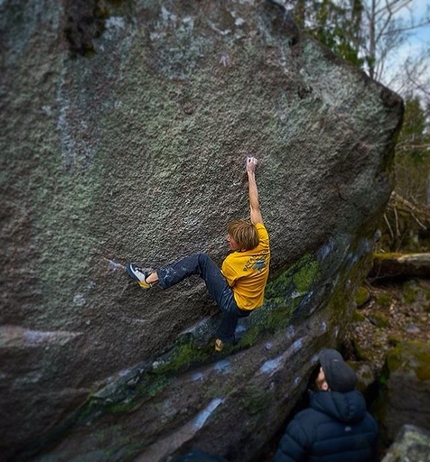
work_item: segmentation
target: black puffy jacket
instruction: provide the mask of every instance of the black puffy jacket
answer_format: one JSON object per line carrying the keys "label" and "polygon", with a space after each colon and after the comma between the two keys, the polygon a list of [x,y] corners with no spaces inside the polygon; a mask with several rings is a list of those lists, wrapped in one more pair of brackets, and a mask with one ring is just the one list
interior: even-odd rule
{"label": "black puffy jacket", "polygon": [[366,405],[363,395],[356,390],[345,393],[326,391],[320,391],[310,394],[310,407],[298,413],[287,427],[286,431],[281,440],[273,462],[378,462],[376,447],[378,429],[375,420],[366,410]]}

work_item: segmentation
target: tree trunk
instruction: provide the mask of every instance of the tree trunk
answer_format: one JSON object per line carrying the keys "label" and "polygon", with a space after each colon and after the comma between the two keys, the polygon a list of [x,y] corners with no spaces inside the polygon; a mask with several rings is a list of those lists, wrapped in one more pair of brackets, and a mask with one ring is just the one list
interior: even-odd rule
{"label": "tree trunk", "polygon": [[403,279],[416,277],[419,278],[430,278],[430,253],[410,254],[387,254],[374,254],[373,268],[368,276],[375,279],[394,278],[399,278]]}
{"label": "tree trunk", "polygon": [[427,183],[427,198],[426,198],[427,200],[426,205],[430,207],[430,171],[428,176]]}
{"label": "tree trunk", "polygon": [[369,54],[368,59],[369,75],[372,80],[375,79],[375,73],[376,51],[376,41],[375,37],[376,31],[376,5],[375,0],[372,0],[371,5],[371,10],[369,16]]}

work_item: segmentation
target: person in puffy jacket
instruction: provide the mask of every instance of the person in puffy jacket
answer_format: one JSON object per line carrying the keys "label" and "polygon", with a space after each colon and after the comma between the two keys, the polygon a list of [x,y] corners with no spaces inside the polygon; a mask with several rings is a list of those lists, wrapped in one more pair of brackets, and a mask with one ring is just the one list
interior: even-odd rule
{"label": "person in puffy jacket", "polygon": [[340,353],[332,349],[322,349],[319,355],[320,366],[315,383],[316,391],[310,393],[310,404],[308,408],[298,413],[288,425],[277,450],[273,462],[378,462],[377,447],[378,424],[366,410],[366,404],[363,395],[355,389],[356,379],[356,374],[344,361]]}

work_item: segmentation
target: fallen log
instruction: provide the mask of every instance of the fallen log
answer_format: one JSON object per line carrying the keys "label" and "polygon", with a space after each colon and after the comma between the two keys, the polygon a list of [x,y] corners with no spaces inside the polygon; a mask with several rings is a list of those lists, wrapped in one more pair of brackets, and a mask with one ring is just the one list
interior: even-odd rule
{"label": "fallen log", "polygon": [[375,279],[392,278],[411,278],[415,277],[420,278],[430,278],[430,253],[400,254],[402,253],[376,253],[374,255],[372,268],[368,276]]}

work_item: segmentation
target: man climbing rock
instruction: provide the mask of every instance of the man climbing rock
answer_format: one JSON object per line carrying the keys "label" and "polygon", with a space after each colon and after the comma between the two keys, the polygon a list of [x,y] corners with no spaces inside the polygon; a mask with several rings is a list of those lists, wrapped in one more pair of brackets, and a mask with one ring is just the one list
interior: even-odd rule
{"label": "man climbing rock", "polygon": [[203,278],[209,293],[219,306],[223,314],[221,323],[217,332],[217,338],[215,344],[215,350],[221,351],[225,343],[234,343],[235,339],[234,335],[237,324],[239,318],[248,316],[253,310],[261,306],[263,302],[264,292],[268,277],[270,256],[269,237],[263,221],[259,205],[258,192],[255,175],[257,159],[249,156],[246,161],[246,170],[248,177],[248,183],[250,214],[250,220],[238,220],[230,222],[227,228],[228,234],[227,241],[232,251],[224,261],[220,270],[210,257],[204,253],[193,254],[167,266],[151,272],[146,272],[133,263],[127,263],[126,268],[128,275],[144,289],[147,290],[157,283],[161,288],[166,289],[178,283],[189,276],[196,274]]}

